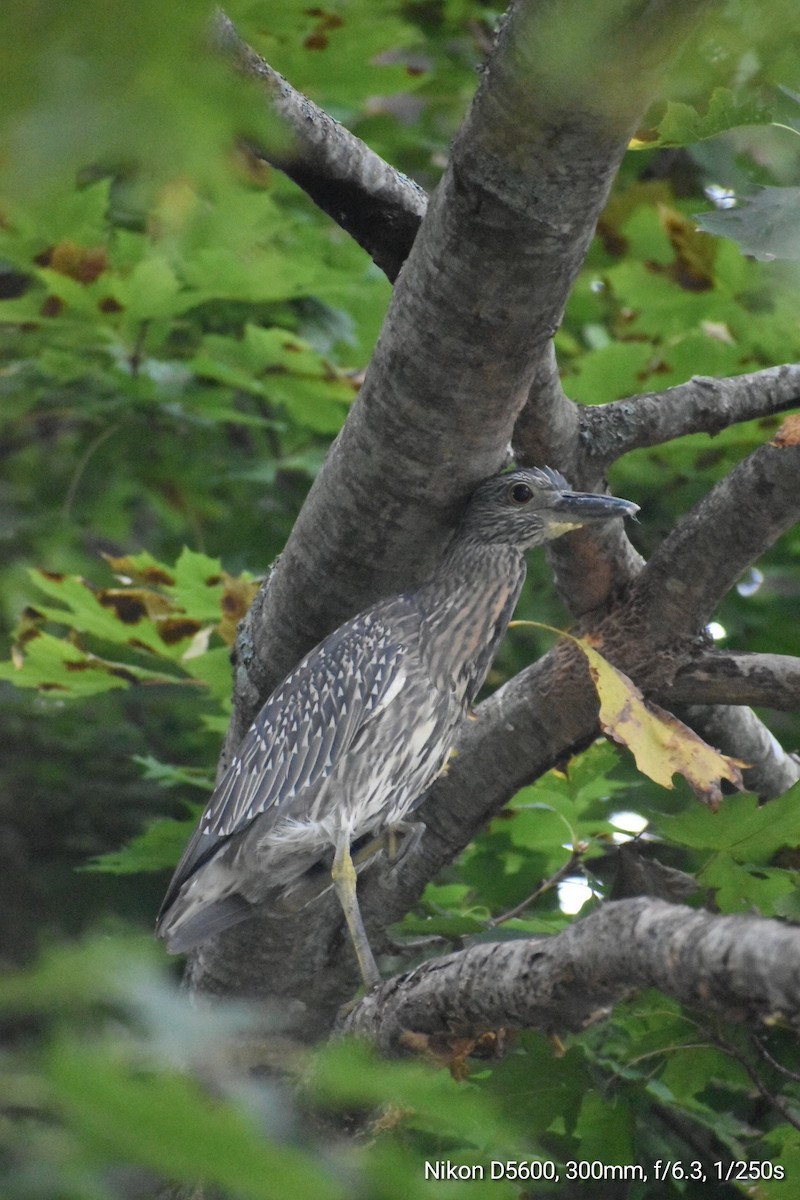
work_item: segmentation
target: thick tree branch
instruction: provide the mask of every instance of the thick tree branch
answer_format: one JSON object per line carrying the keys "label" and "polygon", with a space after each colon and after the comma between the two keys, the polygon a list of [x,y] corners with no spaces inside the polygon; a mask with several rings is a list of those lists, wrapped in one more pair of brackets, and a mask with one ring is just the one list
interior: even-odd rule
{"label": "thick tree branch", "polygon": [[231,21],[219,11],[214,22],[214,37],[221,48],[232,56],[240,72],[262,85],[271,109],[286,131],[286,144],[253,147],[255,152],[287,175],[307,193],[313,201],[363,247],[393,282],[408,254],[428,205],[428,197],[421,187],[387,163],[349,131],[294,88],[239,37]]}
{"label": "thick tree branch", "polygon": [[[576,0],[513,4],[442,180],[396,286],[384,330],[359,398],[313,489],[282,556],[244,624],[237,646],[234,714],[225,754],[237,745],[262,700],[309,646],[346,617],[376,599],[412,585],[427,573],[473,483],[503,463],[515,421],[542,363],[552,368],[550,342],[627,141],[655,87],[654,76],[705,6],[688,0],[619,4],[615,19]],[[443,860],[448,862],[474,817],[464,818],[466,796],[474,814],[490,812],[510,796],[512,777],[522,782],[595,735],[595,706],[583,669],[561,659],[561,649],[536,671],[545,701],[513,723],[503,697],[488,702],[498,722],[474,723],[493,735],[491,753],[470,777],[453,770],[425,807],[433,825],[404,863],[403,877],[365,879],[365,915],[372,932],[385,926],[401,900],[412,901]],[[203,991],[282,997],[283,1004],[314,995],[314,1013],[306,1016],[305,1034],[315,1036],[353,987],[353,968],[334,903],[322,900],[312,918],[253,920],[202,946],[190,965],[190,981]],[[464,787],[442,807],[440,789],[452,788],[451,777]],[[519,756],[523,729],[540,749]],[[570,50],[563,29],[580,30],[579,46]],[[433,804],[443,823],[435,827]]]}
{"label": "thick tree branch", "polygon": [[[369,928],[378,945],[386,925],[399,918],[418,898],[427,882],[459,851],[518,788],[597,735],[597,701],[581,656],[563,643],[541,661],[519,675],[478,708],[477,719],[465,725],[456,757],[446,777],[439,781],[420,812],[426,827],[423,837],[395,869],[374,870],[362,879],[362,903]],[[317,989],[316,1017],[324,1023],[352,983],[352,964],[348,950],[342,954],[336,906],[315,908],[313,933],[304,920],[263,923],[258,944],[248,945],[247,960],[251,968],[260,963],[271,990],[281,991],[286,977],[275,978],[276,956],[301,953],[299,971],[307,987]],[[693,714],[693,723],[702,725],[707,739],[754,765],[748,776],[748,786],[766,796],[781,794],[798,778],[798,764],[782,751],[753,714],[741,709],[712,709]],[[776,536],[787,523],[787,482],[776,466],[791,463],[797,448],[762,447],[733,473],[738,489],[725,481],[699,509],[721,515],[726,505],[747,505],[761,493],[760,535]],[[629,660],[639,663],[637,677],[642,686],[662,687],[688,650],[665,661],[652,647],[663,645],[648,628],[641,642],[627,605],[621,605],[603,623],[606,653],[611,645],[620,666],[630,670]],[[695,623],[683,609],[673,616],[674,626],[656,631],[678,645]],[[206,988],[212,974],[224,991],[226,972],[219,978],[220,959],[211,948],[212,968],[203,973]],[[290,996],[302,994],[296,969],[288,982]],[[244,926],[234,937],[255,942],[253,926]],[[676,538],[678,548],[690,553],[691,542]],[[689,523],[704,538],[702,522]],[[679,560],[671,568],[680,577]],[[320,980],[327,990],[320,995]]]}
{"label": "thick tree branch", "polygon": [[424,963],[414,971],[391,979],[358,1003],[341,1024],[342,1032],[368,1038],[385,1054],[398,1054],[411,1045],[409,1033],[433,1038],[474,1037],[497,1028],[540,1028],[550,1031],[577,1030],[610,1005],[634,991],[653,986],[688,1005],[746,1023],[781,1020],[800,1027],[800,929],[751,916],[717,916],[656,900],[639,898],[609,903],[554,937],[476,945],[464,951]]}
{"label": "thick tree branch", "polygon": [[586,490],[592,490],[598,481],[599,475],[590,485],[582,473],[583,463],[579,452],[580,406],[566,395],[562,387],[554,344],[550,341],[544,348],[537,369],[534,385],[514,429],[513,446],[516,459],[522,463],[536,465],[556,463],[574,486]]}
{"label": "thick tree branch", "polygon": [[800,405],[800,364],[787,364],[752,373],[724,379],[695,376],[688,382],[659,393],[646,393],[602,405],[580,408],[580,440],[592,473],[605,471],[612,463],[631,450],[662,444],[675,438],[693,433],[707,433],[712,436],[735,423],[775,415]]}
{"label": "thick tree branch", "polygon": [[667,704],[729,704],[768,707],[786,711],[800,711],[800,659],[786,655],[715,650],[699,651],[678,670],[669,688],[660,699]]}
{"label": "thick tree branch", "polygon": [[[563,309],[623,152],[655,85],[652,74],[705,6],[678,0],[653,7],[621,3],[612,20],[604,8],[588,23],[580,0],[550,0],[542,5],[513,4],[441,181],[396,287],[384,328],[360,395],[302,511],[283,554],[249,616],[238,647],[235,710],[227,750],[240,741],[261,700],[316,640],[361,607],[414,583],[428,573],[462,502],[477,480],[502,465],[515,422]],[[582,31],[575,47],[566,49],[563,29]],[[634,83],[626,67],[633,55],[639,65]]]}
{"label": "thick tree branch", "polygon": [[716,747],[726,754],[749,764],[743,772],[744,788],[754,793],[764,800],[774,799],[782,795],[800,779],[800,760],[795,754],[785,752],[772,733],[748,707],[724,706],[692,706],[684,710],[678,709],[676,714],[694,729],[707,743]]}
{"label": "thick tree branch", "polygon": [[[679,660],[672,662],[671,647],[701,633],[718,604],[746,568],[800,518],[800,489],[796,486],[800,464],[800,445],[782,445],[764,444],[735,467],[683,519],[651,557],[634,582],[620,611],[608,622],[603,644],[620,666],[657,687],[660,669],[666,684]],[[660,666],[652,660],[657,653],[664,652]]]}
{"label": "thick tree branch", "polygon": [[[581,408],[566,396],[561,386],[554,348],[551,342],[544,350],[532,391],[515,427],[513,438],[514,457],[522,464],[556,464],[577,490],[605,491],[603,477],[584,458],[579,437]],[[622,524],[614,522],[597,529],[576,531],[567,538],[553,543],[548,552],[559,597],[575,618],[601,613],[617,593],[625,587],[641,568],[643,561],[634,549]]]}

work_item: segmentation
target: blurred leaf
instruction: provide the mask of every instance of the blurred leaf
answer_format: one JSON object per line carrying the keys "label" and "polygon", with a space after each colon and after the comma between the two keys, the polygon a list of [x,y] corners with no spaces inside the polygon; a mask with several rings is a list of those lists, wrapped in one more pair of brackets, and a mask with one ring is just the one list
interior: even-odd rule
{"label": "blurred leaf", "polygon": [[796,261],[800,259],[800,230],[797,219],[797,213],[800,206],[800,188],[763,186],[751,195],[737,197],[737,207],[698,214],[697,223],[705,232],[730,239],[738,244],[742,253],[763,261],[779,259]]}
{"label": "blurred leaf", "polygon": [[101,872],[118,875],[157,871],[175,867],[181,856],[202,812],[202,806],[198,806],[193,816],[182,821],[162,817],[149,824],[143,833],[134,838],[119,850],[96,856],[83,866],[82,871]]}
{"label": "blurred leaf", "polygon": [[609,1098],[592,1089],[584,1095],[576,1126],[576,1133],[581,1139],[581,1155],[589,1161],[596,1160],[605,1164],[622,1166],[634,1162],[636,1157],[631,1139],[632,1123],[628,1102],[622,1097]]}
{"label": "blurred leaf", "polygon": [[213,778],[211,773],[202,769],[187,767],[161,762],[153,757],[149,756],[134,756],[134,761],[141,767],[143,778],[155,780],[163,787],[168,788],[185,785],[205,791],[211,791],[213,787]]}
{"label": "blurred leaf", "polygon": [[316,1054],[307,1085],[311,1094],[316,1100],[341,1111],[356,1105],[374,1106],[388,1103],[406,1112],[406,1119],[411,1126],[444,1136],[457,1138],[461,1144],[471,1144],[476,1150],[494,1155],[513,1150],[524,1130],[524,1123],[512,1119],[504,1123],[479,1090],[467,1083],[456,1082],[445,1070],[420,1063],[396,1063],[391,1072],[386,1072],[385,1063],[367,1048],[356,1043],[340,1041],[325,1047]]}
{"label": "blurred leaf", "polygon": [[114,1159],[146,1165],[169,1179],[188,1182],[205,1180],[229,1189],[233,1195],[261,1200],[311,1194],[327,1200],[346,1196],[346,1190],[331,1171],[311,1163],[305,1154],[289,1146],[269,1146],[254,1123],[228,1104],[210,1099],[190,1078],[132,1068],[109,1054],[107,1049],[63,1040],[50,1050],[48,1068],[56,1098],[68,1124],[77,1130],[95,1152]]}
{"label": "blurred leaf", "polygon": [[754,99],[739,101],[729,88],[715,88],[711,95],[704,113],[699,112],[689,104],[671,101],[667,104],[665,113],[655,130],[641,131],[633,141],[632,147],[636,149],[651,149],[668,146],[682,146],[701,141],[738,126],[767,124],[772,118],[771,110]]}
{"label": "blurred leaf", "polygon": [[24,657],[18,663],[12,662],[0,663],[0,677],[18,687],[34,688],[62,699],[86,697],[112,689],[126,687],[136,683],[173,684],[184,682],[180,676],[151,670],[125,662],[115,662],[80,650],[70,642],[40,631],[25,641]]}
{"label": "blurred leaf", "polygon": [[122,164],[129,170],[144,163],[150,181],[186,174],[205,181],[217,178],[225,168],[225,156],[242,130],[268,132],[272,126],[266,113],[261,115],[248,88],[212,50],[209,29],[210,8],[203,0],[187,0],[168,22],[155,0],[142,0],[134,6],[109,7],[98,0],[86,0],[68,13],[54,0],[44,0],[33,7],[22,0],[10,0],[0,11],[0,63],[6,87],[0,137],[8,180],[19,193],[49,202],[55,187],[95,162]]}
{"label": "blurred leaf", "polygon": [[45,1013],[51,1010],[61,1018],[71,1016],[74,1009],[95,1003],[117,1001],[132,994],[132,981],[137,970],[151,968],[160,954],[152,939],[119,935],[113,939],[106,937],[87,938],[83,943],[57,945],[46,948],[35,963],[26,969],[7,973],[0,980],[0,1009],[7,1013]]}
{"label": "blurred leaf", "polygon": [[292,81],[293,85],[319,103],[337,106],[356,107],[372,95],[385,95],[419,85],[421,72],[415,74],[408,69],[401,51],[419,41],[417,31],[398,16],[401,6],[384,4],[377,21],[374,0],[333,0],[324,7],[312,7],[294,0],[277,7],[265,0],[245,5],[240,17],[234,17],[242,33],[273,66]]}

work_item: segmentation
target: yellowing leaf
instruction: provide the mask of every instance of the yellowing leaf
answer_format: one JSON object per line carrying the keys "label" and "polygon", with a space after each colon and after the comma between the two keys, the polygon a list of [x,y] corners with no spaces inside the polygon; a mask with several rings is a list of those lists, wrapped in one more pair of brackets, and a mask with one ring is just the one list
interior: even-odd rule
{"label": "yellowing leaf", "polygon": [[631,750],[640,771],[662,786],[671,788],[674,774],[682,774],[698,798],[712,809],[716,809],[722,798],[720,783],[725,778],[738,788],[742,786],[740,764],[711,747],[679,719],[650,701],[646,701],[634,683],[582,639],[574,639],[586,656],[600,702],[600,723],[605,733]]}
{"label": "yellowing leaf", "polygon": [[516,621],[511,626],[530,626],[546,629],[570,640],[585,654],[600,703],[600,723],[604,733],[632,751],[639,770],[661,786],[672,788],[674,774],[682,774],[698,798],[714,811],[722,800],[721,780],[726,779],[738,788],[742,788],[741,762],[725,755],[710,746],[675,716],[644,698],[632,680],[610,663],[585,640],[540,622]]}

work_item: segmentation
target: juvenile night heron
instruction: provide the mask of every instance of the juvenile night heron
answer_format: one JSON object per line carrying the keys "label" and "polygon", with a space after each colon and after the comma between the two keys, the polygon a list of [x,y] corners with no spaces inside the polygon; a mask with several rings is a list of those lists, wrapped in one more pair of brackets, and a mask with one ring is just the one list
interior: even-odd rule
{"label": "juvenile night heron", "polygon": [[220,781],[177,868],[158,916],[157,931],[171,954],[186,951],[269,905],[273,911],[299,909],[331,884],[319,884],[320,876],[333,882],[345,916],[365,985],[371,987],[380,979],[359,912],[352,849],[400,825],[442,771],[462,723],[484,681],[515,607],[526,574],[523,552],[580,526],[636,513],[636,504],[610,496],[572,492],[563,477],[548,469],[519,469],[484,480],[474,493],[435,573],[416,590],[387,599],[349,620],[311,651],[266,701]]}

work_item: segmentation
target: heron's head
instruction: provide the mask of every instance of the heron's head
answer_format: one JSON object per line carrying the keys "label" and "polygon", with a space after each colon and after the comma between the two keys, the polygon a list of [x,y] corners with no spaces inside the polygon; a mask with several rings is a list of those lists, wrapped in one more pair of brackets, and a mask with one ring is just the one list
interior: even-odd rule
{"label": "heron's head", "polygon": [[607,495],[572,491],[563,476],[548,468],[521,468],[485,479],[472,495],[464,515],[462,528],[474,540],[484,544],[512,545],[521,550],[530,549],[578,528],[614,518],[634,515],[640,507],[634,503]]}

